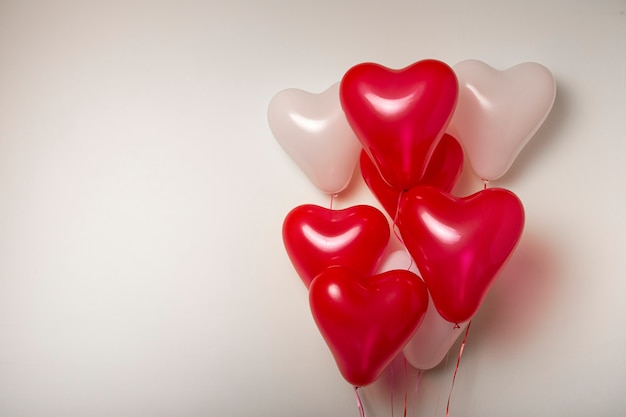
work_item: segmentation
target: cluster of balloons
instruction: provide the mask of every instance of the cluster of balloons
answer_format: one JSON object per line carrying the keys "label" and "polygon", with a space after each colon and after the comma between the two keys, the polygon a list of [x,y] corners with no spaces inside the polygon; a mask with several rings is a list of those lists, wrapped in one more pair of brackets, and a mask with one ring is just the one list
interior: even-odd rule
{"label": "cluster of balloons", "polygon": [[[428,58],[396,71],[373,63],[361,63],[347,70],[341,81],[319,95],[291,88],[277,93],[270,102],[268,112],[269,125],[276,139],[317,188],[332,196],[342,192],[350,182],[358,162],[363,179],[388,215],[372,206],[360,205],[335,210],[309,204],[296,207],[287,214],[283,224],[283,241],[289,257],[309,293],[309,303],[315,321],[344,378],[357,388],[374,382],[397,355],[403,353],[409,363],[419,369],[430,369],[438,364],[477,311],[489,289],[517,245],[524,227],[524,208],[517,195],[503,188],[485,188],[464,198],[451,194],[460,176],[465,156],[476,174],[485,181],[501,177],[550,112],[557,90],[552,73],[538,63],[524,63],[501,72],[478,60],[463,61],[453,66]],[[392,227],[397,227],[404,250],[388,251]]]}

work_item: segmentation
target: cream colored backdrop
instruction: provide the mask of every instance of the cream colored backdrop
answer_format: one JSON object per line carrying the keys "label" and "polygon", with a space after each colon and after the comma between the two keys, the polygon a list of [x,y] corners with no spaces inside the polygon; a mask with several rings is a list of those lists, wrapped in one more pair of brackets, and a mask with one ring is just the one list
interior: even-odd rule
{"label": "cream colored backdrop", "polygon": [[[626,271],[624,267],[626,186],[626,1],[617,1],[294,1],[5,1],[0,1],[0,415],[25,417],[168,416],[358,416],[351,387],[342,379],[310,316],[306,292],[283,251],[280,229],[285,213],[301,203],[328,205],[330,199],[312,186],[271,136],[266,119],[267,103],[277,91],[293,87],[319,93],[337,81],[350,66],[369,60],[398,69],[423,58],[436,58],[451,64],[474,57],[502,69],[527,61],[541,62],[554,73],[559,88],[552,114],[506,175],[493,184],[511,189],[524,201],[528,221],[520,246],[473,322],[452,397],[451,417],[620,415],[625,408],[626,364]],[[414,372],[397,363],[382,381],[362,391],[368,416],[390,416],[393,395],[395,415],[401,415],[405,386],[387,382],[408,377],[409,415],[443,416],[459,344],[446,364],[425,374],[415,397]],[[335,207],[376,202],[357,176],[349,191],[335,200]],[[466,191],[480,185],[465,179]]]}

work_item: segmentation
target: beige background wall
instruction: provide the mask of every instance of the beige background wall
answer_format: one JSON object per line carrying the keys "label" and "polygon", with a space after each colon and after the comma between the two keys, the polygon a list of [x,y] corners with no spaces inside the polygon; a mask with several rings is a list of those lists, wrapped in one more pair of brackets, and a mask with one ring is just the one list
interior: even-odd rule
{"label": "beige background wall", "polygon": [[[352,388],[342,379],[311,318],[305,291],[284,252],[280,235],[282,219],[291,208],[308,202],[328,206],[328,198],[312,186],[272,138],[266,119],[267,103],[277,91],[292,87],[319,93],[338,80],[349,67],[366,60],[398,69],[423,58],[436,58],[451,64],[474,57],[501,69],[526,61],[540,62],[553,71],[558,83],[557,101],[547,122],[521,154],[511,171],[495,184],[515,191],[527,207],[527,225],[520,246],[473,322],[452,397],[453,417],[616,415],[624,410],[626,319],[625,220],[626,2],[622,1],[448,1],[172,2],[0,1],[0,415],[28,417],[155,416],[357,416]],[[409,414],[444,416],[458,344],[447,363],[423,376],[415,399],[413,381],[409,386]],[[363,391],[368,416],[391,415],[390,392],[399,402],[406,389],[400,384],[390,389],[383,380]],[[351,190],[334,201],[337,208],[359,203],[378,204],[357,176]],[[401,363],[394,376],[404,376]]]}

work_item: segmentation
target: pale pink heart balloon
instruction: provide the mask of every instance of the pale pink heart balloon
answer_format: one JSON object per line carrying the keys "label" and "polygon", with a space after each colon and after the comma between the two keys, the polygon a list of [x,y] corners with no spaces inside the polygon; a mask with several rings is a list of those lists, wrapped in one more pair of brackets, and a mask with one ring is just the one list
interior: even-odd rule
{"label": "pale pink heart balloon", "polygon": [[523,63],[505,70],[498,70],[481,61],[475,60],[468,60],[457,63],[453,68],[459,81],[459,95],[456,109],[449,126],[448,131],[462,143],[469,161],[476,174],[486,180],[495,180],[506,173],[519,153],[540,127],[550,112],[556,96],[556,82],[551,72],[541,64],[530,62]]}
{"label": "pale pink heart balloon", "polygon": [[362,147],[349,125],[342,110],[339,99],[339,83],[335,83],[324,92],[316,94],[297,89],[282,90],[273,97],[268,106],[268,120],[271,131],[278,142],[317,188],[328,194],[334,195],[344,190],[350,182]]}
{"label": "pale pink heart balloon", "polygon": [[[417,369],[425,370],[433,368],[441,362],[457,339],[465,330],[469,322],[464,322],[457,325],[442,318],[429,295],[429,304],[424,319],[412,337],[403,349],[403,353],[408,362]],[[390,252],[379,267],[378,274],[395,269],[405,269],[419,275],[418,268],[405,249]]]}

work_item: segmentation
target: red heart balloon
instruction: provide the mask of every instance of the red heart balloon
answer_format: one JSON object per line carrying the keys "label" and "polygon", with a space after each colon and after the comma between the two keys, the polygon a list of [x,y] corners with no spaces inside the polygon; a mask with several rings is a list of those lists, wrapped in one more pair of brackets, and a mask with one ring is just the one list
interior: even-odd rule
{"label": "red heart balloon", "polygon": [[[444,134],[427,165],[426,171],[420,182],[420,185],[431,185],[444,191],[449,192],[454,188],[460,176],[463,166],[463,150],[460,144],[455,138],[448,134]],[[401,192],[388,185],[380,175],[379,171],[364,151],[361,150],[360,163],[361,174],[369,188],[377,198],[392,219],[396,218],[398,205]]]}
{"label": "red heart balloon", "polygon": [[489,288],[518,243],[524,224],[524,210],[521,202],[516,195],[507,190],[495,188],[482,190],[468,197],[458,198],[431,187],[416,187],[404,195],[399,210],[398,227],[405,246],[415,261],[425,281],[434,303],[442,317],[451,322],[460,323],[471,319],[479,307]]}
{"label": "red heart balloon", "polygon": [[326,270],[316,277],[310,286],[309,298],[312,314],[318,327],[332,354],[343,377],[351,384],[357,387],[365,386],[375,381],[389,364],[400,352],[422,322],[428,303],[428,296],[425,284],[414,274],[406,270],[395,270],[376,275],[365,277],[346,268],[334,267]]}
{"label": "red heart balloon", "polygon": [[423,176],[426,165],[450,120],[457,101],[458,83],[454,71],[445,63],[435,60],[423,60],[396,71],[370,62],[357,65],[348,70],[342,79],[340,86],[340,100],[347,119],[357,137],[387,183],[397,190],[407,190],[417,185]]}
{"label": "red heart balloon", "polygon": [[388,244],[390,236],[389,224],[383,213],[371,206],[359,205],[340,210],[332,210],[314,205],[302,205],[293,209],[286,217],[283,223],[283,241],[290,260],[307,288],[315,276],[330,266],[343,266],[348,267],[361,274],[368,275],[372,273]]}

